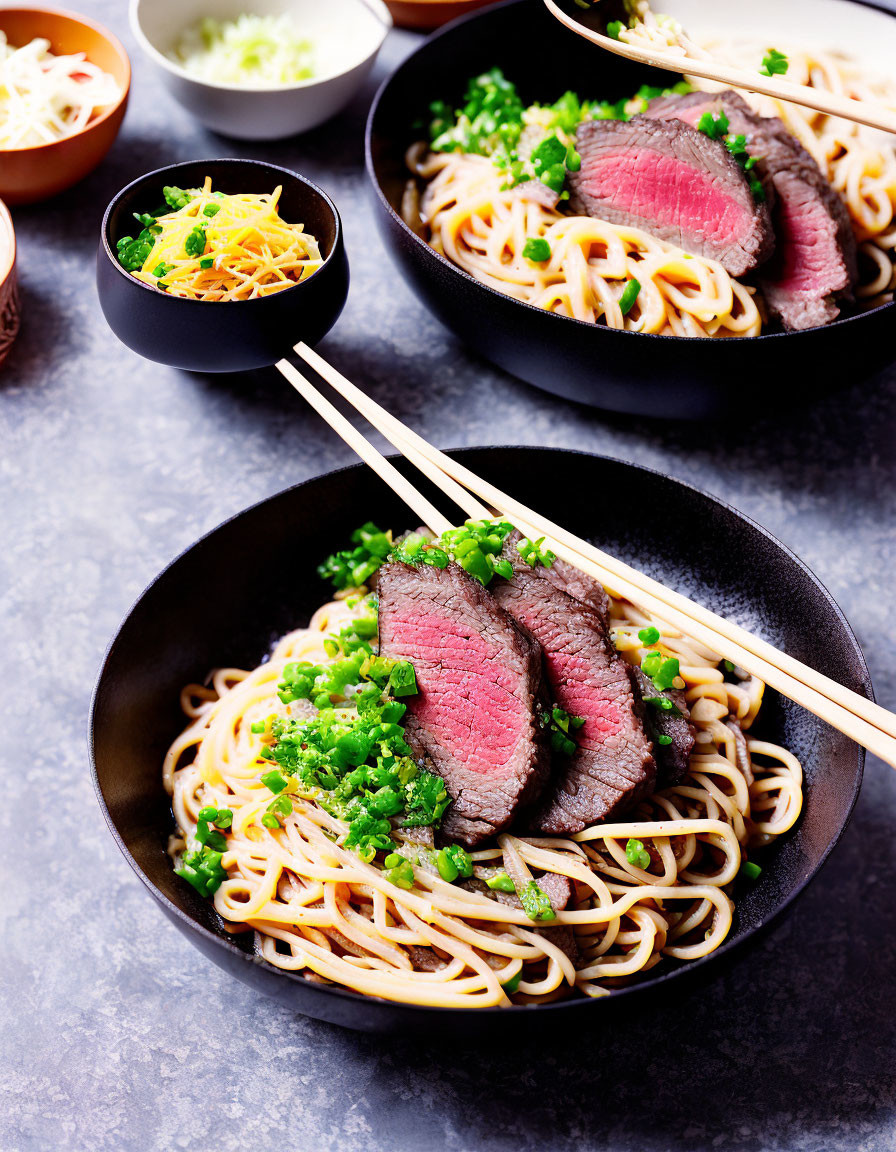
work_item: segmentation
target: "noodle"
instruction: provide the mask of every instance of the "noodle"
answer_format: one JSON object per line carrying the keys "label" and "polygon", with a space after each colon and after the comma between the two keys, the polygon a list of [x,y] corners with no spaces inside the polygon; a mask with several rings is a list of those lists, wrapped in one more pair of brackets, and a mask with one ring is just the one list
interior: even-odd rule
{"label": "noodle", "polygon": [[[723,942],[732,924],[731,886],[746,852],[786,832],[798,818],[802,800],[800,764],[786,749],[745,736],[758,710],[763,685],[752,679],[725,682],[717,656],[658,620],[664,654],[677,656],[699,737],[685,780],[646,799],[623,821],[591,827],[571,837],[500,835],[497,844],[471,852],[476,869],[502,859],[509,874],[553,873],[571,880],[573,896],[548,929],[539,929],[522,910],[444,880],[406,829],[392,830],[399,850],[414,866],[413,888],[392,884],[382,867],[343,846],[348,827],[289,781],[293,812],[274,830],[260,823],[272,792],[261,783],[263,743],[251,727],[290,710],[278,697],[277,684],[288,661],[331,662],[324,641],[358,615],[357,599],[338,598],[317,610],[308,626],[281,639],[268,660],[252,670],[219,669],[208,686],[188,685],[180,699],[189,724],[166,753],[163,774],[178,828],[168,848],[176,859],[196,830],[200,811],[209,805],[233,811],[221,864],[227,874],[214,896],[214,905],[229,931],[253,931],[257,954],[274,966],[384,999],[429,1006],[480,1007],[547,1002],[575,991],[595,998],[668,959],[685,961],[709,954]],[[642,650],[637,634],[651,620],[626,600],[615,599],[609,621],[618,651],[635,662]],[[643,868],[629,861],[625,846],[632,837],[642,842],[651,862]],[[556,931],[574,933],[578,960],[574,963]]]}

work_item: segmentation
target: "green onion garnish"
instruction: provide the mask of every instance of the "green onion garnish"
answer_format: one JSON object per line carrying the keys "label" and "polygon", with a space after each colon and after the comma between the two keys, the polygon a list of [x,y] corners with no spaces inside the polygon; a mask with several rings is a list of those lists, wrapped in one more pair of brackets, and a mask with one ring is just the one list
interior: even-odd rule
{"label": "green onion garnish", "polygon": [[517,890],[517,894],[529,919],[535,921],[548,921],[556,919],[556,914],[547,895],[534,880],[530,880],[523,888]]}
{"label": "green onion garnish", "polygon": [[551,257],[551,249],[548,241],[542,238],[530,237],[526,240],[522,254],[524,258],[534,262],[543,262],[548,261]]}
{"label": "green onion garnish", "polygon": [[522,970],[521,968],[515,975],[507,980],[502,986],[508,996],[514,994],[518,989],[521,980]]}
{"label": "green onion garnish", "polygon": [[773,48],[770,48],[762,60],[762,65],[759,70],[761,74],[770,77],[776,75],[783,75],[787,73],[789,66],[789,61],[787,56]]}
{"label": "green onion garnish", "polygon": [[623,316],[627,315],[633,306],[637,299],[641,289],[641,285],[637,279],[633,278],[627,283],[619,302],[620,310]]}

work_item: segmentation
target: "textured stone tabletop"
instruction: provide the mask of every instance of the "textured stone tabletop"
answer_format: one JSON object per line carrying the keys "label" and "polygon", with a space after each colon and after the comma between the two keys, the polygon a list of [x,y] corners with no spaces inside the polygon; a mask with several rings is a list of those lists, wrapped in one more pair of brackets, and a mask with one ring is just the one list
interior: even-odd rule
{"label": "textured stone tabletop", "polygon": [[5,1152],[207,1152],[427,1152],[703,1151],[890,1152],[896,1147],[896,845],[896,773],[871,759],[854,820],[821,876],[777,931],[710,987],[574,1043],[489,1051],[445,1049],[435,1037],[391,1043],[314,1023],[260,997],[203,959],[161,916],[111,840],[92,791],[86,753],[87,709],[104,648],[132,599],[166,562],[221,519],[280,488],[351,460],[350,454],[270,371],[235,380],[193,376],[142,361],[114,340],[100,313],[93,282],[94,251],[103,208],[119,187],[153,166],[222,154],[268,158],[304,173],[333,193],[343,215],[353,278],[348,307],[321,350],[366,383],[376,397],[441,446],[509,442],[579,447],[659,468],[730,500],[789,544],[833,591],[860,637],[881,703],[896,708],[896,545],[896,372],[781,419],[753,412],[746,394],[742,422],[709,428],[605,416],[543,395],[475,359],[435,322],[400,281],[374,231],[362,164],[362,120],[376,82],[416,43],[411,34],[391,34],[366,92],[331,126],[285,144],[251,147],[206,135],[157,88],[128,31],[123,0],[80,0],[80,7],[120,33],[136,65],[132,101],[121,138],[107,162],[80,187],[50,204],[14,210],[25,326],[0,379],[0,630],[6,717],[0,735],[5,793],[0,809],[0,975],[4,1000],[0,1030],[0,1148]]}

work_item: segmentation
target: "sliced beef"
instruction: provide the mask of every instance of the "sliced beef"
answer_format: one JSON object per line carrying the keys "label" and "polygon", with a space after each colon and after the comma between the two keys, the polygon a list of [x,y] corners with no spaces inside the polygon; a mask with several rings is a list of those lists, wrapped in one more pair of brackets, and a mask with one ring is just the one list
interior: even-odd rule
{"label": "sliced beef", "polygon": [[609,616],[611,601],[602,584],[565,561],[557,558],[549,569],[539,566],[539,573],[550,583],[573,598],[591,607],[606,622]]}
{"label": "sliced beef", "polygon": [[654,785],[655,765],[641,717],[641,705],[634,692],[623,661],[619,657],[605,629],[603,618],[590,604],[572,598],[548,578],[541,566],[533,569],[524,563],[510,537],[502,555],[512,563],[515,575],[509,580],[495,580],[490,587],[499,603],[536,638],[542,648],[552,701],[572,715],[584,717],[586,723],[576,733],[576,750],[572,756],[555,756],[551,782],[541,800],[522,818],[526,826],[544,833],[571,834],[629,808]]}
{"label": "sliced beef", "polygon": [[549,751],[538,717],[545,704],[540,650],[479,583],[453,563],[441,570],[430,565],[411,566],[392,561],[379,569],[379,651],[386,656],[412,661],[420,693],[407,699],[406,732],[409,743],[444,780],[453,801],[442,822],[443,836],[473,846],[508,825],[520,805],[534,802],[549,772]]}
{"label": "sliced beef", "polygon": [[767,203],[755,200],[745,173],[722,141],[715,140],[682,122],[639,115],[628,120],[583,121],[576,130],[576,147],[582,158],[579,171],[570,175],[573,209],[616,224],[637,226],[687,251],[719,261],[733,275],[743,275],[769,258],[775,242]]}
{"label": "sliced beef", "polygon": [[[556,557],[551,566],[536,565],[531,571],[571,597],[591,607],[607,625],[611,604],[610,597],[600,582],[562,559]],[[504,551],[515,565],[520,559],[518,544],[525,539],[522,533],[515,529],[505,538]]]}
{"label": "sliced beef", "polygon": [[[674,689],[658,690],[651,679],[638,667],[629,666],[629,670],[636,692],[643,701],[652,698],[664,698],[672,702],[678,714],[662,710],[648,705],[646,711],[648,722],[654,737],[654,754],[656,759],[658,783],[663,786],[679,783],[687,773],[690,757],[695,741],[696,731],[692,723],[684,693]],[[658,736],[668,737],[671,742],[667,744],[657,741]]]}
{"label": "sliced beef", "polygon": [[745,135],[747,149],[759,159],[756,170],[764,184],[770,183],[775,191],[772,217],[776,238],[775,257],[762,269],[761,284],[769,309],[790,330],[800,330],[827,323],[839,316],[838,298],[850,299],[857,277],[857,257],[855,236],[845,204],[812,157],[777,117],[759,117],[739,94],[730,89],[717,93],[694,92],[685,96],[664,97],[651,102],[647,115],[696,125],[703,113],[725,111],[732,133]]}

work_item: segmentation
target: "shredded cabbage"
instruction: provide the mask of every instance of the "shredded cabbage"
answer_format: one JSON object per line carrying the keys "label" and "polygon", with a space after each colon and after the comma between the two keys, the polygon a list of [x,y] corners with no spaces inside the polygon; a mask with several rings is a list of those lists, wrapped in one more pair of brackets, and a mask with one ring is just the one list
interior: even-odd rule
{"label": "shredded cabbage", "polygon": [[272,87],[311,78],[314,74],[314,48],[311,41],[301,36],[289,16],[262,16],[245,14],[232,21],[221,22],[213,18],[206,18],[185,33],[169,57],[197,79],[253,87]]}
{"label": "shredded cabbage", "polygon": [[0,149],[17,149],[50,143],[75,134],[85,128],[97,111],[118,101],[122,92],[114,78],[86,60],[84,53],[56,57],[50,50],[50,41],[37,37],[21,48],[14,48],[8,42],[5,34],[0,30]]}

